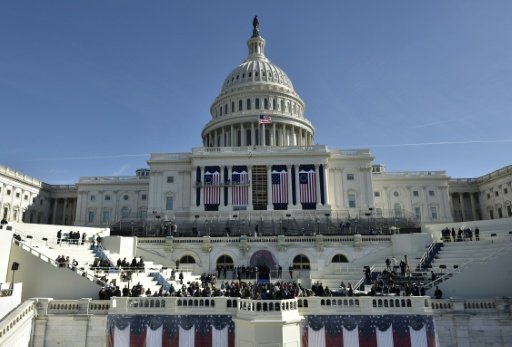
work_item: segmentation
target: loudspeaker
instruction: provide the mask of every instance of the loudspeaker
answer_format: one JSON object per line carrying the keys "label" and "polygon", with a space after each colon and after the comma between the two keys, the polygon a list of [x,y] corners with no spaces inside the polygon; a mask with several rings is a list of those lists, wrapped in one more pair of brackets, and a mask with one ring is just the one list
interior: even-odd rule
{"label": "loudspeaker", "polygon": [[12,271],[17,271],[19,269],[19,265],[21,265],[17,262],[13,262],[11,268]]}

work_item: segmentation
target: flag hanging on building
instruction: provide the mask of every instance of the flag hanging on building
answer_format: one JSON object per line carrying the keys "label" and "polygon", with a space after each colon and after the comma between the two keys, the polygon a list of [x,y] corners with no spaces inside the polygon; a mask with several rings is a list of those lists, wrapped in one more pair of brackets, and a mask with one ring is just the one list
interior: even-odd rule
{"label": "flag hanging on building", "polygon": [[249,178],[247,170],[245,166],[234,166],[233,168],[231,181],[232,183],[232,206],[248,206],[248,200]]}
{"label": "flag hanging on building", "polygon": [[109,315],[107,323],[108,327],[107,336],[107,347],[127,346],[136,347],[186,347],[193,346],[216,347],[234,347],[235,343],[234,334],[234,324],[230,315],[200,315],[196,316],[178,315],[173,316],[160,314],[158,315]]}
{"label": "flag hanging on building", "polygon": [[206,167],[204,177],[204,205],[220,205],[220,167]]}
{"label": "flag hanging on building", "polygon": [[272,203],[277,204],[284,203],[284,204],[288,203],[288,174],[285,166],[273,166],[271,175],[272,191]]}
{"label": "flag hanging on building", "polygon": [[308,170],[300,170],[299,173],[300,197],[300,203],[316,203],[317,201],[316,177],[315,169],[310,169]]}
{"label": "flag hanging on building", "polygon": [[267,115],[260,115],[259,118],[259,124],[272,124],[272,120],[271,116]]}
{"label": "flag hanging on building", "polygon": [[302,340],[304,347],[327,347],[331,346],[350,347],[432,347],[438,346],[435,335],[435,330],[432,317],[423,315],[393,315],[371,316],[362,315],[358,316],[350,315],[339,316],[337,315],[325,316],[306,316],[307,323]]}

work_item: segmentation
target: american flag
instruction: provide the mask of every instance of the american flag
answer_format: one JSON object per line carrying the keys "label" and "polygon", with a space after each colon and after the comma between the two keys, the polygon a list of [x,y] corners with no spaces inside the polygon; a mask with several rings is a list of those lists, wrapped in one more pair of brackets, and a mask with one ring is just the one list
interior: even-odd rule
{"label": "american flag", "polygon": [[288,175],[287,171],[283,170],[279,171],[273,170],[271,174],[272,186],[272,203],[288,203]]}
{"label": "american flag", "polygon": [[300,193],[300,203],[317,203],[316,180],[316,175],[314,170],[305,171],[299,171]]}
{"label": "american flag", "polygon": [[267,115],[260,115],[259,118],[259,124],[272,124],[272,120],[271,116]]}
{"label": "american flag", "polygon": [[248,205],[248,186],[249,180],[247,171],[241,168],[237,170],[234,168],[232,173],[232,177],[231,181],[233,186],[232,187],[232,205],[237,206],[244,206]]}
{"label": "american flag", "polygon": [[204,190],[204,205],[220,205],[220,171],[209,172],[211,171],[206,171],[204,175],[204,181],[205,185]]}

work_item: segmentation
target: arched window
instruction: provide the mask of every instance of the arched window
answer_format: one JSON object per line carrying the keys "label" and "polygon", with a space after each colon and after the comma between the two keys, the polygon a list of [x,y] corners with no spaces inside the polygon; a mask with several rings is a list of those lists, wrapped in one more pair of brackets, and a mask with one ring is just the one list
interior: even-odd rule
{"label": "arched window", "polygon": [[260,100],[261,99],[257,98],[255,100],[255,109],[260,109]]}
{"label": "arched window", "polygon": [[394,205],[394,209],[395,217],[397,218],[401,218],[402,216],[402,208],[400,204],[399,203],[395,203]]}
{"label": "arched window", "polygon": [[309,270],[310,268],[310,262],[306,255],[299,254],[301,255],[297,255],[293,260],[293,264],[292,264],[294,269],[305,270]]}
{"label": "arched window", "polygon": [[246,109],[249,110],[251,109],[251,99],[247,99],[246,102]]}
{"label": "arched window", "polygon": [[235,104],[232,100],[231,105],[231,111],[232,113],[235,112]]}
{"label": "arched window", "polygon": [[230,256],[226,255],[221,255],[217,260],[217,264],[216,262],[217,267],[221,267],[229,269],[231,269],[234,267],[234,263],[232,258]]}
{"label": "arched window", "polygon": [[347,263],[348,261],[348,259],[342,254],[338,254],[334,256],[331,261],[333,263]]}
{"label": "arched window", "polygon": [[268,99],[266,97],[264,100],[264,109],[268,109],[269,107],[268,103]]}
{"label": "arched window", "polygon": [[238,110],[240,113],[243,109],[243,101],[241,100],[239,100]]}
{"label": "arched window", "polygon": [[194,264],[196,263],[194,258],[193,257],[189,255],[186,255],[180,258],[180,264]]}
{"label": "arched window", "polygon": [[128,219],[129,218],[130,210],[128,207],[124,206],[123,208],[122,206],[121,213],[121,217],[124,221],[124,219]]}

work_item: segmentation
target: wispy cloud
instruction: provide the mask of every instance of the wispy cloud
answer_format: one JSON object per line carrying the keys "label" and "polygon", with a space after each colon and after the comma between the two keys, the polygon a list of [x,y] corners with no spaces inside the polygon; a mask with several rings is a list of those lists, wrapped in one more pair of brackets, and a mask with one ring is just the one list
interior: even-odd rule
{"label": "wispy cloud", "polygon": [[126,164],[123,165],[118,169],[112,173],[112,176],[120,176],[124,174],[127,170],[129,166]]}
{"label": "wispy cloud", "polygon": [[456,121],[454,120],[444,120],[440,121],[436,121],[422,124],[415,125],[410,128],[416,129],[423,128],[440,125]]}
{"label": "wispy cloud", "polygon": [[503,143],[512,143],[512,139],[499,139],[495,140],[478,140],[456,141],[449,141],[431,142],[413,143],[391,144],[375,144],[360,146],[356,147],[368,147],[372,148],[381,147],[381,148],[386,147],[402,147],[425,146],[435,146],[448,145],[471,144],[480,144]]}
{"label": "wispy cloud", "polygon": [[122,158],[139,157],[149,157],[149,154],[145,153],[147,154],[122,154],[116,155],[94,156],[87,156],[79,157],[81,156],[65,157],[50,157],[36,158],[32,160],[36,161],[50,161],[54,160],[55,161],[78,160],[87,160],[110,159]]}

